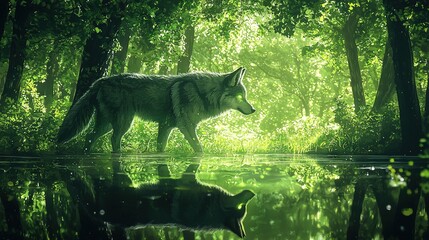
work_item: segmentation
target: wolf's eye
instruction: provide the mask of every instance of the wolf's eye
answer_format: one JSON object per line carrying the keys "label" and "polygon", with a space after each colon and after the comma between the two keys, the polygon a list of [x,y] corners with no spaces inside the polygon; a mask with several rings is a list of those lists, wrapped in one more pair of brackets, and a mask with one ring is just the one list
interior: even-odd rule
{"label": "wolf's eye", "polygon": [[243,100],[243,95],[239,94],[237,95],[236,96],[236,100],[241,101]]}
{"label": "wolf's eye", "polygon": [[242,209],[244,204],[242,203],[241,203],[236,206],[237,210],[241,210]]}

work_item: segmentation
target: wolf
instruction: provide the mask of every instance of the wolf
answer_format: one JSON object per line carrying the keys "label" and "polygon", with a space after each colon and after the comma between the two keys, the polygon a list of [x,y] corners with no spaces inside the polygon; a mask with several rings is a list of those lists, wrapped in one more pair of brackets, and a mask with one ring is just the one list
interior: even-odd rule
{"label": "wolf", "polygon": [[176,226],[183,230],[189,230],[194,231],[229,230],[241,238],[247,236],[242,222],[246,215],[248,203],[256,194],[249,190],[243,190],[239,193],[234,195],[217,186],[204,184],[195,177],[200,164],[190,164],[181,178],[177,179],[172,178],[168,166],[164,164],[158,164],[158,170],[159,182],[152,184],[148,184],[137,187],[132,187],[123,180],[118,184],[112,183],[105,179],[94,179],[92,185],[93,191],[83,191],[87,181],[80,180],[78,176],[68,182],[68,189],[78,205],[81,219],[92,221],[86,225],[96,224],[94,229],[88,232],[80,234],[82,239],[86,235],[95,235],[93,231],[102,228],[121,239],[126,239],[125,229],[138,229],[149,225],[162,226]]}
{"label": "wolf", "polygon": [[180,130],[195,152],[203,152],[202,147],[196,132],[197,125],[203,120],[214,117],[230,109],[235,109],[246,115],[254,113],[255,109],[247,100],[247,93],[242,81],[246,70],[243,66],[230,73],[190,73],[171,76],[132,74],[128,73],[102,78],[94,82],[89,89],[69,110],[58,132],[57,143],[64,143],[69,141],[85,129],[95,114],[94,128],[86,136],[84,151],[88,153],[96,140],[113,129],[111,143],[113,152],[121,152],[121,139],[130,127],[135,115],[147,120],[153,121],[158,123],[157,151],[164,152],[171,130],[176,127]]}

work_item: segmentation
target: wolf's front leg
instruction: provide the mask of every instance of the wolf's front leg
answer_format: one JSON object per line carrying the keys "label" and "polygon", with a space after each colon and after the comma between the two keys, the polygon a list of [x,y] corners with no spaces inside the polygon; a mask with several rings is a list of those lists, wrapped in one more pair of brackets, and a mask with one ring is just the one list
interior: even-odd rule
{"label": "wolf's front leg", "polygon": [[178,127],[180,131],[184,134],[185,139],[189,142],[194,151],[198,153],[202,153],[203,151],[201,144],[196,133],[196,125],[192,124],[181,125],[181,123]]}

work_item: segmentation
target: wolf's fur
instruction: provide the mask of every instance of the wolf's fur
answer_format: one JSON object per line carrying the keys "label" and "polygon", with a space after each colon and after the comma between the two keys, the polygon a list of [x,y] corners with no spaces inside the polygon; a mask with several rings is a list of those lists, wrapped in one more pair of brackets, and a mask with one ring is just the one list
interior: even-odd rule
{"label": "wolf's fur", "polygon": [[120,152],[120,144],[122,136],[128,131],[135,115],[159,123],[157,146],[157,151],[164,151],[168,139],[172,129],[178,127],[192,147],[197,152],[202,152],[202,147],[196,134],[196,127],[200,121],[216,116],[229,109],[235,109],[247,115],[256,111],[246,99],[246,90],[242,82],[245,71],[243,67],[233,72],[225,74],[213,73],[191,73],[173,76],[154,76],[135,74],[124,74],[98,79],[90,88],[71,108],[65,118],[59,130],[57,142],[62,143],[67,142],[85,129],[95,112],[95,127],[86,135],[85,151],[89,151],[97,139],[113,129],[112,142],[113,152]]}

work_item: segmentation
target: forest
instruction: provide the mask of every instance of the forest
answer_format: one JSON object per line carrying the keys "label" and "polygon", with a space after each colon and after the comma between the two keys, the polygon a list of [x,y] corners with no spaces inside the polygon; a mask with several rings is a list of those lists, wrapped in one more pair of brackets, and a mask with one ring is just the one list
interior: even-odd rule
{"label": "forest", "polygon": [[[429,235],[429,166],[426,159],[429,153],[429,0],[0,0],[0,239],[182,239],[186,240],[261,239],[427,239]],[[168,139],[156,122],[135,116],[130,129],[122,139],[122,154],[112,154],[114,133],[106,134],[93,144],[91,154],[83,154],[89,138],[83,133],[66,143],[59,143],[59,133],[68,114],[97,84],[98,78],[110,79],[113,87],[103,92],[105,99],[114,99],[116,80],[124,76],[138,76],[128,73],[143,74],[158,84],[185,76],[224,76],[223,84],[231,88],[240,85],[241,94],[228,96],[247,104],[248,110],[237,108],[200,123],[196,130],[205,154],[193,154],[202,147],[180,129],[174,129],[163,154],[151,154],[160,149],[159,138]],[[194,79],[172,89],[168,96],[183,95],[193,89],[205,108],[212,103],[199,92],[201,84]],[[143,94],[141,104],[156,105]],[[159,101],[163,92],[148,92]],[[97,118],[84,119],[96,126]],[[191,104],[191,95],[180,100]]]}
{"label": "forest", "polygon": [[[200,124],[197,130],[205,151],[209,153],[284,153],[397,154],[415,155],[424,151],[429,124],[429,1],[407,0],[384,1],[360,0],[324,0],[308,1],[286,0],[185,0],[138,1],[134,0],[63,0],[1,0],[0,6],[0,154],[81,153],[83,144],[83,136],[78,137],[67,144],[56,144],[57,132],[69,108],[98,78],[127,72],[154,75],[174,75],[189,72],[230,72],[242,66],[247,69],[243,82],[246,86],[248,100],[256,109],[255,113],[246,117],[234,110]],[[157,125],[143,119],[135,118],[131,129],[122,140],[123,151],[131,153],[156,152]],[[193,151],[178,130],[174,130],[167,147],[166,152],[185,153]],[[108,134],[94,146],[94,152],[111,152]]]}

